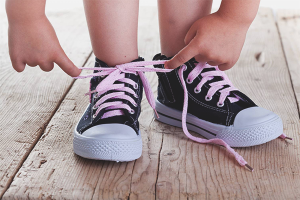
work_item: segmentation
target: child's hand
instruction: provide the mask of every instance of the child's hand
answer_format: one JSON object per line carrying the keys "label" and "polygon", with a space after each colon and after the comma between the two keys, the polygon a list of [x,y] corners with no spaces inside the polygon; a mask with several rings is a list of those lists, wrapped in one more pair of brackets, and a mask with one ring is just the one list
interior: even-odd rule
{"label": "child's hand", "polygon": [[236,63],[238,59],[244,43],[249,24],[245,23],[238,22],[231,18],[227,18],[223,17],[217,13],[214,13],[198,20],[194,23],[188,32],[185,38],[185,42],[187,46],[184,48],[169,61],[166,63],[165,67],[172,69],[177,67],[183,64],[189,60],[194,56],[198,62],[206,62],[214,67],[218,65],[220,70],[225,70],[229,69]]}
{"label": "child's hand", "polygon": [[66,73],[74,78],[80,74],[81,70],[78,69],[66,55],[59,43],[58,39],[54,30],[51,24],[46,17],[39,18],[35,20],[19,21],[9,23],[9,51],[13,67],[16,71],[21,72],[25,69],[26,64],[33,67],[39,65],[42,70],[47,71],[51,71],[53,68],[55,63]]}

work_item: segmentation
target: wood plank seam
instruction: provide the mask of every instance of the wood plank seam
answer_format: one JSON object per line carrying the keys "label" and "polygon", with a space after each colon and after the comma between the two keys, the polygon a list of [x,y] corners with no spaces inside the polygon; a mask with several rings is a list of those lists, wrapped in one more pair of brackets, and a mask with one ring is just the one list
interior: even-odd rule
{"label": "wood plank seam", "polygon": [[[129,180],[131,180],[129,186],[130,184],[129,193],[127,199],[130,200],[131,191],[132,185],[133,176],[131,175],[131,179]],[[131,172],[133,175],[134,172],[136,161],[135,159],[132,169],[132,172]]]}
{"label": "wood plank seam", "polygon": [[[299,120],[300,118],[300,112],[299,103],[300,103],[297,98],[296,93],[296,89],[295,91],[294,84],[292,78],[289,64],[287,60],[287,56],[286,53],[282,39],[280,41],[280,42],[284,57],[286,65],[287,65],[288,72],[291,84],[291,85],[293,92],[296,103],[297,102],[296,106],[297,106],[298,114]],[[278,19],[275,24],[276,24],[277,31],[279,35],[279,37],[282,38],[282,36],[280,30],[278,26]]]}
{"label": "wood plank seam", "polygon": [[[84,93],[88,87],[88,80],[76,82],[49,124],[45,134],[39,141],[19,171],[3,199],[75,199],[198,199],[299,199],[299,174],[298,145],[275,140],[267,144],[249,149],[238,149],[242,154],[249,158],[249,162],[255,163],[256,170],[250,174],[235,164],[221,148],[207,145],[200,145],[190,141],[184,136],[181,129],[153,121],[153,111],[144,100],[142,104],[143,108],[141,115],[141,127],[144,145],[142,157],[135,162],[123,163],[100,161],[93,161],[81,158],[72,153],[72,136],[75,125],[86,107],[87,97],[83,97]],[[263,10],[258,14],[259,18],[250,31],[250,36],[237,67],[229,74],[241,89],[252,96],[265,107],[275,111],[282,115],[285,122],[287,134],[296,136],[294,140],[298,141],[299,122],[297,109],[294,101],[288,73],[284,64],[283,52],[277,38],[276,28],[270,15],[271,11]],[[141,47],[148,60],[159,48],[155,45],[158,37],[152,32],[145,34],[141,34],[146,42]],[[149,79],[153,86],[157,84],[157,78],[155,74],[148,74]],[[149,30],[150,19],[148,23],[142,24],[145,30]],[[256,59],[258,53],[262,55]],[[90,59],[90,66],[94,61]]]}
{"label": "wood plank seam", "polygon": [[[160,172],[160,161],[162,150],[162,148],[163,146],[165,133],[161,133],[163,134],[162,136],[162,140],[158,156],[158,168],[156,169],[158,169],[155,185],[155,199],[157,199],[157,194],[156,196],[157,189],[157,185]],[[151,124],[153,122],[152,120]]]}
{"label": "wood plank seam", "polygon": [[[24,156],[20,161],[13,174],[8,180],[8,181],[4,188],[2,193],[0,195],[0,199],[2,199],[2,197],[4,194],[8,189],[13,181],[13,180],[21,167],[26,160],[33,149],[40,139],[44,134],[47,127],[49,123],[53,117],[63,101],[71,89],[74,84],[76,80],[73,80],[67,89],[65,93],[58,102],[55,108],[49,118],[45,123],[43,126],[44,127],[40,129],[40,131],[32,144],[29,148],[27,152]],[[82,66],[84,67],[92,55],[93,52],[90,52]]]}

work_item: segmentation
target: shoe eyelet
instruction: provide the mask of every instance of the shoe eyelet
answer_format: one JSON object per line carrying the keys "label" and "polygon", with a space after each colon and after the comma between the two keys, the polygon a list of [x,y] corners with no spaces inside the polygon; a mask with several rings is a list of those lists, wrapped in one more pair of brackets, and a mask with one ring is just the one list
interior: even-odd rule
{"label": "shoe eyelet", "polygon": [[194,81],[191,81],[191,80],[187,78],[186,81],[189,85],[190,84]]}
{"label": "shoe eyelet", "polygon": [[197,90],[199,89],[195,88],[194,91],[196,94],[200,93],[201,91],[201,89]]}
{"label": "shoe eyelet", "polygon": [[93,114],[92,118],[93,117],[94,120],[97,116],[96,114]]}
{"label": "shoe eyelet", "polygon": [[137,83],[134,85],[134,89],[138,89],[138,85]]}
{"label": "shoe eyelet", "polygon": [[207,101],[211,101],[212,99],[212,97],[205,96],[205,100]]}
{"label": "shoe eyelet", "polygon": [[135,112],[132,108],[129,112],[130,114],[134,114]]}
{"label": "shoe eyelet", "polygon": [[183,65],[180,67],[184,70],[182,71],[186,71],[187,70],[187,66],[185,65]]}
{"label": "shoe eyelet", "polygon": [[224,103],[220,104],[218,101],[217,106],[219,107],[223,107],[224,105]]}
{"label": "shoe eyelet", "polygon": [[94,110],[98,109],[97,108],[95,104],[92,108]]}
{"label": "shoe eyelet", "polygon": [[96,92],[93,97],[95,99],[99,98],[98,97],[98,94]]}

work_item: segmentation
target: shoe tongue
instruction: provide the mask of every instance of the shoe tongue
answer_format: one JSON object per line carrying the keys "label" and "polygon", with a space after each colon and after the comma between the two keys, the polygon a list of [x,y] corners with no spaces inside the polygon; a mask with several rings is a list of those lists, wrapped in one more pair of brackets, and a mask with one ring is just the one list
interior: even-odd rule
{"label": "shoe tongue", "polygon": [[[102,81],[104,77],[96,76],[95,76],[91,78],[90,85],[90,89],[91,91],[96,89],[97,85]],[[97,58],[95,60],[95,67],[99,67],[108,68],[109,66],[104,62]],[[94,70],[94,73],[96,73],[100,72],[100,70]]]}
{"label": "shoe tongue", "polygon": [[[91,78],[90,87],[91,90],[94,90],[97,86],[106,76],[100,77],[101,76],[96,76]],[[112,66],[109,66],[103,61],[97,58],[95,60],[95,67],[96,67],[108,68]],[[144,58],[140,57],[136,59],[130,62],[135,62],[144,61]],[[100,70],[94,70],[94,73],[100,72]]]}
{"label": "shoe tongue", "polygon": [[109,67],[105,62],[97,58],[95,60],[95,67]]}

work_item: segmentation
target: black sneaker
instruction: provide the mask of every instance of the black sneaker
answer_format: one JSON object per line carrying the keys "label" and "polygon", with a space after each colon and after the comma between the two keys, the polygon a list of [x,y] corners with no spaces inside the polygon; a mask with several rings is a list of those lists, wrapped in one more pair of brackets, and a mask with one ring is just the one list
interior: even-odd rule
{"label": "black sneaker", "polygon": [[[139,123],[138,119],[141,111],[141,103],[143,91],[143,85],[140,77],[137,72],[123,72],[113,67],[108,67],[107,64],[96,58],[95,68],[90,69],[95,70],[93,75],[83,77],[93,77],[90,82],[90,103],[78,124],[74,132],[73,148],[76,154],[86,158],[102,160],[123,161],[129,161],[134,160],[140,157],[142,153],[142,141],[139,129]],[[145,61],[141,57],[131,62]]]}
{"label": "black sneaker", "polygon": [[[279,116],[272,112],[263,108],[259,107],[248,97],[234,87],[224,72],[215,67],[205,64],[198,63],[194,58],[181,67],[185,68],[178,68],[169,73],[157,73],[159,78],[158,91],[158,95],[156,103],[156,109],[160,117],[155,119],[167,124],[179,127],[186,126],[182,124],[182,118],[184,99],[184,90],[180,79],[183,79],[186,86],[188,97],[188,106],[186,118],[186,124],[188,129],[198,133],[208,139],[220,139],[232,147],[245,147],[263,144],[276,138],[282,135],[283,131],[283,126],[282,121]],[[157,54],[152,60],[170,60],[165,55]],[[155,65],[156,68],[164,68],[164,65]],[[182,71],[183,77],[179,77]]]}

